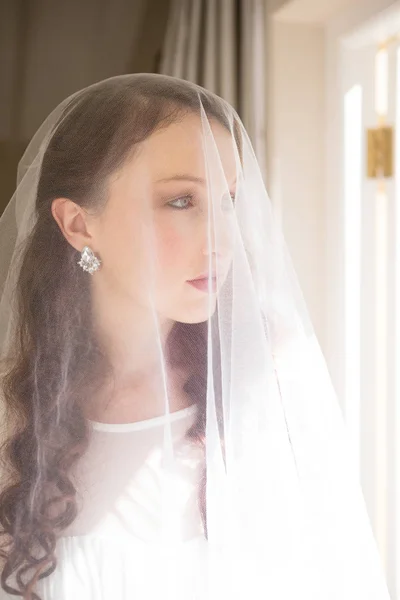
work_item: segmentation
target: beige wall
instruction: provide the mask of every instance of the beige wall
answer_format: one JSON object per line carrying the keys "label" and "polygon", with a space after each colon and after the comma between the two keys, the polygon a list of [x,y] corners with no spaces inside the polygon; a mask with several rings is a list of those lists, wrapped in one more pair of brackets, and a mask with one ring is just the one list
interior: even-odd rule
{"label": "beige wall", "polygon": [[[268,93],[267,97],[268,187],[275,205],[280,203],[284,233],[317,334],[326,357],[336,389],[341,392],[343,379],[343,247],[343,222],[340,207],[340,166],[338,162],[341,125],[340,118],[341,97],[339,93],[338,66],[338,46],[342,38],[363,24],[362,30],[370,28],[376,15],[381,12],[382,17],[395,6],[400,4],[400,0],[290,0],[281,4],[278,0],[271,0],[268,21]],[[399,21],[391,18],[392,33],[399,31]]]}
{"label": "beige wall", "polygon": [[320,342],[324,347],[325,335],[325,229],[324,180],[325,78],[324,35],[321,27],[270,20],[269,34],[268,137],[269,188],[277,213],[281,215],[283,230],[309,311]]}

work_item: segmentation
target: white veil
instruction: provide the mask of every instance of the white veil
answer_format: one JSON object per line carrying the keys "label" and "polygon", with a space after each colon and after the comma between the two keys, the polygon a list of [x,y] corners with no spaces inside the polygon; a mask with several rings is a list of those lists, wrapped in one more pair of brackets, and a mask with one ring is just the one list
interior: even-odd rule
{"label": "white veil", "polygon": [[[197,506],[202,540],[190,559],[199,567],[200,577],[186,582],[186,599],[361,600],[390,600],[360,487],[352,463],[341,412],[279,229],[276,223],[251,145],[237,114],[227,103],[196,85],[160,75],[129,75],[106,80],[69,97],[47,119],[30,144],[20,163],[17,190],[0,221],[0,340],[6,373],[2,378],[4,433],[11,442],[3,449],[5,474],[0,499],[0,519],[5,567],[2,578],[7,590],[35,589],[36,598],[43,598],[41,585],[55,577],[61,566],[58,541],[80,511],[68,473],[89,448],[82,441],[91,422],[83,416],[81,398],[98,393],[98,366],[108,351],[91,346],[90,291],[108,269],[104,255],[99,270],[90,274],[79,267],[80,253],[67,244],[54,221],[45,246],[38,244],[39,229],[49,227],[51,200],[68,193],[68,182],[76,181],[86,156],[100,149],[95,145],[100,125],[109,142],[94,170],[88,163],[82,187],[101,191],[108,170],[115,174],[132,156],[132,139],[136,145],[132,161],[139,160],[147,181],[136,228],[142,254],[141,293],[153,322],[154,345],[158,347],[158,361],[153,374],[164,409],[161,463],[165,474],[173,472],[182,457],[174,445],[170,407],[174,391],[169,382],[176,362],[189,375],[185,390],[197,408],[192,434],[200,450],[199,502]],[[207,281],[182,288],[192,304],[185,322],[175,324],[166,342],[160,327],[158,283],[163,262],[158,238],[160,213],[152,209],[154,165],[142,149],[147,140],[179,122],[183,126],[189,114],[195,121],[192,145],[203,159],[196,164],[203,181],[203,195],[192,204],[190,216],[173,218],[197,219],[210,248],[203,255]],[[179,492],[172,477],[163,477],[160,493],[160,531],[152,546],[154,571],[148,573],[153,597],[177,598],[182,575],[182,543],[179,533],[184,516],[178,509]],[[234,205],[226,168],[226,152],[236,176]],[[137,113],[159,121],[154,132],[143,122],[139,132]],[[54,326],[56,317],[72,323],[61,335]],[[37,269],[48,269],[39,279],[31,269],[33,247]],[[215,129],[222,127],[228,140],[222,150]],[[69,144],[78,135],[86,141],[78,148]],[[132,560],[130,577],[141,576]],[[129,456],[121,456],[120,464],[128,469]],[[126,597],[102,594],[108,600]],[[82,448],[76,455],[65,450]],[[51,176],[45,173],[55,163]]]}

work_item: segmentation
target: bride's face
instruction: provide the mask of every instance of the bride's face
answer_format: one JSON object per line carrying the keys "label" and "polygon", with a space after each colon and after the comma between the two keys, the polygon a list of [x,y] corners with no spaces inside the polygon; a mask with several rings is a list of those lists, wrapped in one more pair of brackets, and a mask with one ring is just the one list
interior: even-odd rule
{"label": "bride's face", "polygon": [[[235,217],[233,200],[235,195],[236,163],[231,134],[220,123],[211,123],[212,136],[206,143],[200,119],[194,116],[187,116],[180,121],[156,132],[141,145],[139,150],[110,181],[106,206],[96,218],[93,231],[96,250],[102,261],[102,267],[93,277],[93,292],[100,294],[111,310],[122,311],[130,306],[146,310],[152,308],[161,320],[167,320],[191,323],[205,321],[215,309],[217,294],[227,275],[232,258]],[[189,283],[200,276],[207,277],[210,263],[213,274],[217,272],[217,285],[212,287],[211,300],[208,285]]]}

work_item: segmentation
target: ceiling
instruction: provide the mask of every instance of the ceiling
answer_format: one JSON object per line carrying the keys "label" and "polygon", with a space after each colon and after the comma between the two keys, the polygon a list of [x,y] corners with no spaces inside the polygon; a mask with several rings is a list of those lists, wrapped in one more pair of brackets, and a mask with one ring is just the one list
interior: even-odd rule
{"label": "ceiling", "polygon": [[274,16],[280,21],[288,22],[313,24],[318,25],[325,24],[329,19],[342,10],[349,6],[353,6],[361,1],[359,0],[290,0],[276,11]]}

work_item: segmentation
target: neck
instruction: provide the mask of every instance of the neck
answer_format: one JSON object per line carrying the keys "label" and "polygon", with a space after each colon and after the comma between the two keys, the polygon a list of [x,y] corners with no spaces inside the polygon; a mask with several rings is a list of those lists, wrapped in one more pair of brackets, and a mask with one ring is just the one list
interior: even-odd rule
{"label": "neck", "polygon": [[157,320],[147,314],[142,313],[129,307],[129,311],[115,310],[97,305],[94,312],[95,322],[95,333],[111,367],[111,376],[96,396],[88,401],[85,407],[86,416],[91,420],[110,423],[133,422],[165,414],[168,405],[170,413],[190,405],[191,401],[184,392],[183,388],[187,374],[181,369],[173,368],[165,364],[166,343],[174,322]]}

